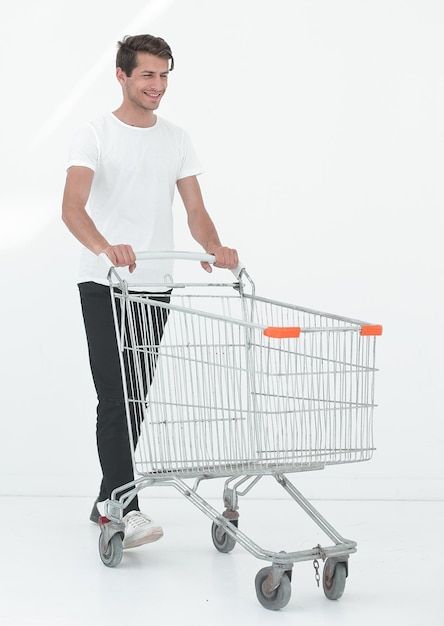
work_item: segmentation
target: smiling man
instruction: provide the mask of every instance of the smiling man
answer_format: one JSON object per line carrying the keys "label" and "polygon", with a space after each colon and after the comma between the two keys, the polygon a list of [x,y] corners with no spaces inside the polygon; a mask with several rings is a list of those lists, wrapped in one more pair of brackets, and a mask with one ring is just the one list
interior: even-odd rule
{"label": "smiling man", "polygon": [[[104,510],[104,503],[115,489],[133,481],[133,472],[118,351],[116,341],[110,294],[100,253],[104,252],[128,282],[139,284],[163,283],[165,276],[171,273],[171,261],[163,261],[136,265],[135,251],[170,250],[174,249],[172,207],[176,186],[185,207],[191,234],[207,253],[215,254],[217,267],[233,269],[239,264],[236,250],[221,245],[216,229],[205,208],[197,177],[201,169],[190,139],[185,131],[155,114],[167,89],[169,74],[175,65],[170,46],[161,38],[148,35],[128,36],[118,44],[116,77],[121,86],[123,98],[121,105],[117,110],[81,127],[74,137],[69,157],[62,212],[64,223],[83,246],[78,282],[89,352],[91,370],[97,393],[97,445],[103,476],[99,494],[91,514],[92,521],[97,521]],[[123,546],[128,548],[157,540],[162,536],[162,529],[140,511],[136,496],[124,512],[125,532]],[[164,289],[155,296],[164,301],[170,299]],[[163,322],[159,326],[159,342],[163,329]],[[203,262],[204,269],[211,272],[211,267]],[[147,374],[149,384],[154,372]]]}
{"label": "smiling man", "polygon": [[139,119],[128,122],[134,126],[139,126],[138,122],[141,124],[149,123],[154,126],[155,121],[155,117],[151,115],[151,119],[147,119],[145,115],[145,111],[154,111],[158,107],[167,87],[169,70],[168,63],[165,59],[148,54],[139,54],[139,64],[128,74],[120,67],[117,68],[117,78],[121,85],[127,97],[122,105],[114,114],[124,122],[127,115],[133,115],[138,113]]}

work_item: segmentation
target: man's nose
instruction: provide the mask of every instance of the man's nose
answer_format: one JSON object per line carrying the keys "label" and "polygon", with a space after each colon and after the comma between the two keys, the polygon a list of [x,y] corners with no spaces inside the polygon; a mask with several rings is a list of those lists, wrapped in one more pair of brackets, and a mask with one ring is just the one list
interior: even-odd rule
{"label": "man's nose", "polygon": [[162,78],[159,76],[153,76],[150,82],[150,86],[151,88],[156,90],[161,91],[163,87]]}

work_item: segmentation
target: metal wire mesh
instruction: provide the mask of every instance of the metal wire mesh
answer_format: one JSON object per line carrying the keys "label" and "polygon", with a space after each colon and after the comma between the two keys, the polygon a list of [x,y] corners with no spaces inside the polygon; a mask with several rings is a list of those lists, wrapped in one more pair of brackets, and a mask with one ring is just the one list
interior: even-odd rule
{"label": "metal wire mesh", "polygon": [[[327,465],[369,460],[373,452],[372,421],[374,402],[375,337],[361,337],[359,322],[240,293],[216,294],[188,293],[186,289],[171,297],[171,302],[156,302],[144,295],[124,295],[114,290],[129,423],[131,428],[134,468],[138,475],[182,474],[187,476],[253,474],[309,470]],[[277,339],[264,336],[263,328],[270,326],[299,326],[302,330],[300,338]]]}

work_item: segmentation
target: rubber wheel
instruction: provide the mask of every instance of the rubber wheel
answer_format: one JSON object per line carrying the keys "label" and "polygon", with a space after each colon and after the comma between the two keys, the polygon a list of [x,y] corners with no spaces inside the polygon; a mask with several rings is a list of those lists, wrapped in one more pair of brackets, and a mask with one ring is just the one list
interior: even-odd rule
{"label": "rubber wheel", "polygon": [[323,572],[323,588],[326,597],[331,600],[336,600],[341,597],[345,589],[347,573],[346,564],[342,562],[338,562],[335,567],[333,576],[329,579],[327,579],[327,573],[329,568],[327,568],[328,560],[327,558]]}
{"label": "rubber wheel", "polygon": [[123,554],[123,542],[121,534],[116,532],[115,536],[114,534],[108,544],[107,548],[105,549],[103,533],[100,533],[99,540],[99,551],[102,562],[108,567],[115,567],[121,562]]}
{"label": "rubber wheel", "polygon": [[271,571],[272,567],[265,567],[258,572],[255,579],[256,592],[259,603],[266,608],[272,610],[278,610],[284,608],[289,602],[291,595],[291,582],[289,577],[285,572],[278,588],[273,591],[270,595],[264,593],[263,586],[264,583]]}
{"label": "rubber wheel", "polygon": [[[220,540],[217,536],[217,532],[220,527],[220,525],[215,522],[213,522],[211,530],[212,539],[213,543],[217,550],[223,553],[227,553],[233,550],[236,544],[236,540],[232,536],[225,532],[224,531]],[[229,522],[237,528],[238,526],[238,520],[233,520]]]}

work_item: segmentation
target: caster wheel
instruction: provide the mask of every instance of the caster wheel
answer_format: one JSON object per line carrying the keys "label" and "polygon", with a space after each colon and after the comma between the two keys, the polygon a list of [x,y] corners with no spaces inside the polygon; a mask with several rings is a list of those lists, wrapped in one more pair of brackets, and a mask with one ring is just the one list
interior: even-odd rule
{"label": "caster wheel", "polygon": [[[213,543],[217,550],[224,553],[227,553],[233,550],[236,544],[236,540],[227,533],[221,529],[220,525],[215,522],[213,522],[211,530],[212,538]],[[237,528],[238,526],[238,520],[232,520],[230,523]]]}
{"label": "caster wheel", "polygon": [[323,571],[323,587],[325,596],[331,600],[336,600],[340,598],[344,592],[347,574],[346,565],[344,562],[338,562],[333,570],[327,558]]}
{"label": "caster wheel", "polygon": [[291,595],[291,582],[287,573],[284,573],[280,584],[278,588],[274,590],[271,594],[265,593],[263,586],[265,581],[273,568],[270,567],[266,567],[261,569],[256,576],[255,583],[257,598],[261,605],[270,610],[278,610],[285,607],[289,602]]}
{"label": "caster wheel", "polygon": [[108,544],[107,548],[105,548],[105,543],[103,533],[100,533],[99,540],[99,551],[102,562],[108,567],[114,567],[118,565],[122,559],[123,553],[123,542],[121,534],[117,533],[112,536]]}

